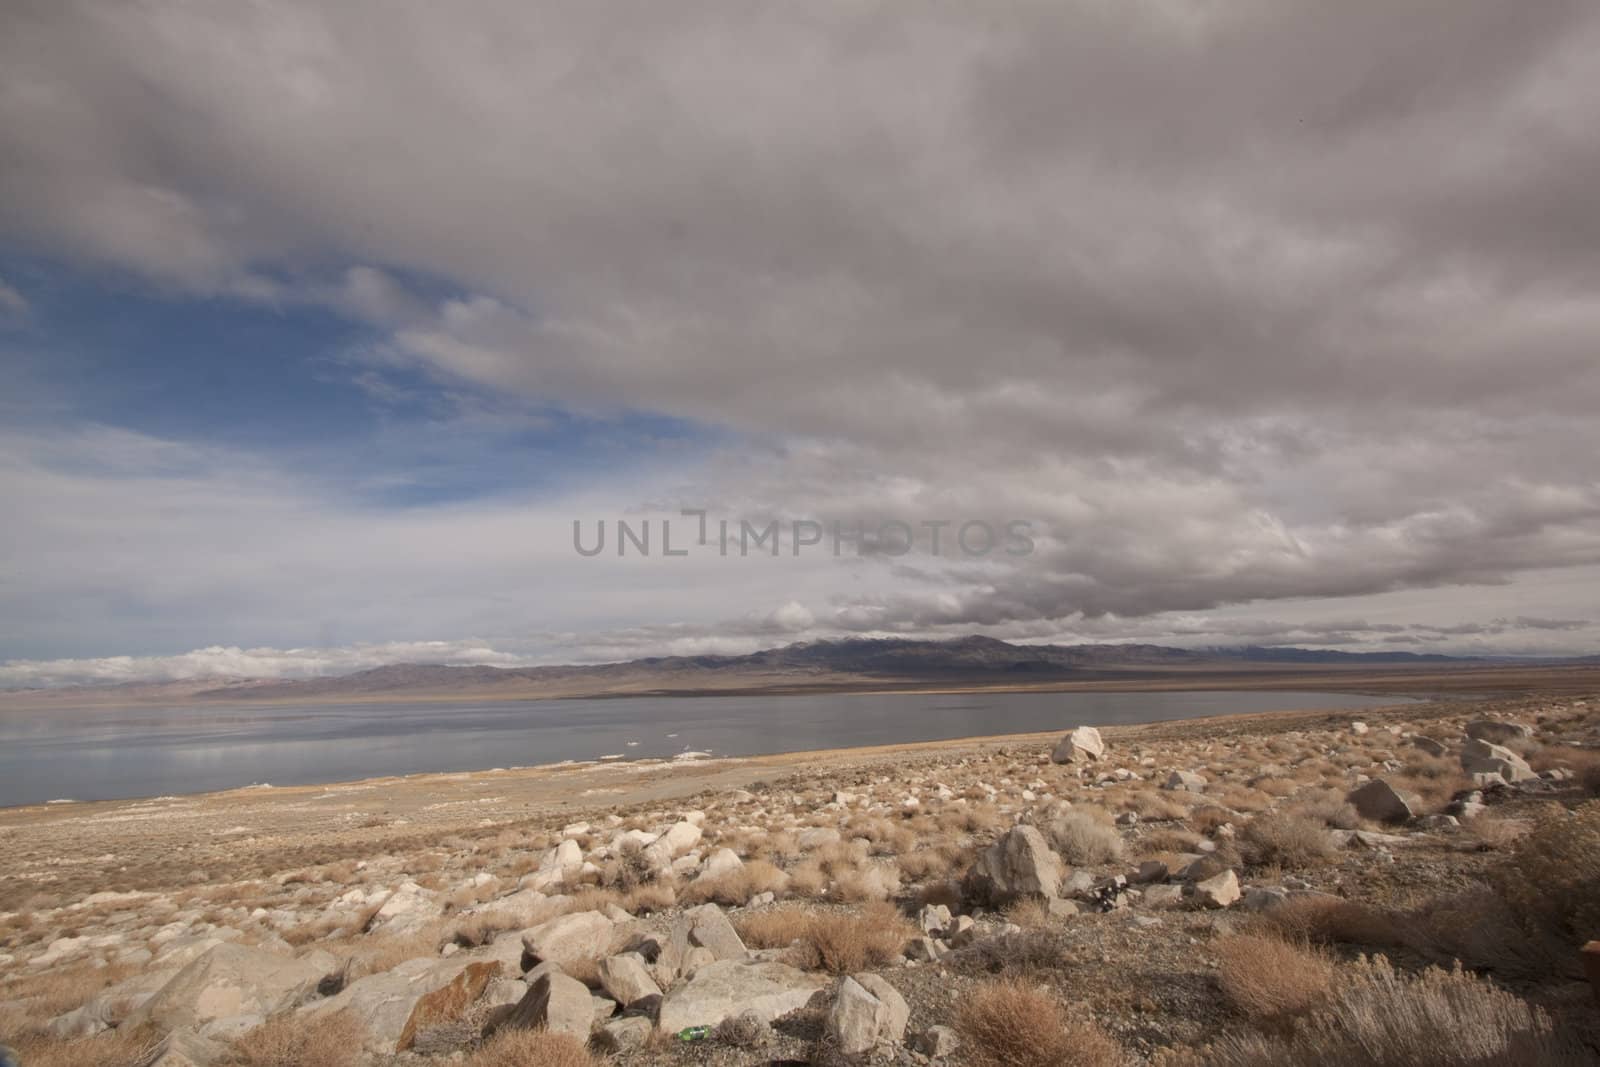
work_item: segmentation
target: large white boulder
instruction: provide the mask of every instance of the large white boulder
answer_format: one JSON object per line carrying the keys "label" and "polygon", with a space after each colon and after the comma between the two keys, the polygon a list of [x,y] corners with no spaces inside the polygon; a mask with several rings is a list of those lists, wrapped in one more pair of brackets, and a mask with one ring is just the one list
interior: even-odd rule
{"label": "large white boulder", "polygon": [[134,1028],[147,1023],[168,1031],[186,1027],[197,1028],[213,1020],[247,1014],[267,1017],[292,1007],[316,992],[319,984],[339,967],[329,954],[317,951],[302,959],[293,959],[243,945],[221,944],[177,972],[171,979],[129,1015],[124,1024]]}
{"label": "large white boulder", "polygon": [[657,1026],[666,1033],[675,1033],[687,1027],[701,1025],[713,1026],[729,1016],[751,1010],[767,1023],[806,1006],[813,995],[827,983],[825,979],[778,962],[731,959],[706,963],[666,994],[660,1006]]}
{"label": "large white boulder", "polygon": [[1054,749],[1051,758],[1053,762],[1060,764],[1100,759],[1104,754],[1105,746],[1098,729],[1088,726],[1078,726],[1063,736]]}
{"label": "large white boulder", "polygon": [[611,919],[597,911],[568,913],[523,932],[522,939],[524,947],[535,963],[548,962],[565,965],[581,960],[594,960],[608,955],[615,926]]}
{"label": "large white boulder", "polygon": [[1002,904],[1022,898],[1053,898],[1058,896],[1063,870],[1062,859],[1051,850],[1041,833],[1034,826],[1018,825],[981,853],[966,875],[966,888],[970,895],[993,904]]}

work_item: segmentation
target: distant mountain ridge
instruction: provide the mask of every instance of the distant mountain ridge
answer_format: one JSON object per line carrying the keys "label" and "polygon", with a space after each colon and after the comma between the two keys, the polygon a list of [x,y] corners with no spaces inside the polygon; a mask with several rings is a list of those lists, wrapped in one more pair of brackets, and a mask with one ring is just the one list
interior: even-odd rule
{"label": "distant mountain ridge", "polygon": [[650,657],[616,663],[515,668],[415,664],[388,665],[339,676],[293,681],[242,682],[195,693],[204,698],[288,699],[417,691],[486,691],[547,685],[566,689],[586,682],[604,685],[607,691],[636,691],[648,682],[651,689],[718,688],[725,680],[748,679],[766,684],[859,681],[933,682],[963,680],[998,682],[1081,678],[1109,670],[1237,664],[1470,664],[1490,661],[1445,655],[1396,652],[1358,653],[1270,646],[1190,649],[1148,644],[1020,645],[976,634],[944,641],[883,638],[808,641],[746,654]]}

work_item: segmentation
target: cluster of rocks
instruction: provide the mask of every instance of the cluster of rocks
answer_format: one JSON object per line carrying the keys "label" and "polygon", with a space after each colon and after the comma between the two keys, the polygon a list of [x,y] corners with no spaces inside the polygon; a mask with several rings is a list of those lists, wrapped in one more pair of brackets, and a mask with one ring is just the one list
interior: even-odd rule
{"label": "cluster of rocks", "polygon": [[[1534,730],[1524,723],[1495,720],[1475,720],[1467,723],[1457,751],[1461,769],[1472,782],[1472,788],[1454,797],[1448,814],[1422,816],[1419,797],[1380,777],[1368,780],[1350,792],[1346,798],[1362,818],[1384,823],[1409,824],[1425,830],[1447,829],[1458,824],[1460,817],[1470,818],[1484,812],[1483,791],[1513,788],[1532,792],[1571,778],[1571,771],[1558,768],[1536,773],[1524,758],[1506,744],[1532,739]],[[1430,757],[1448,757],[1452,747],[1436,738],[1418,734],[1409,737],[1412,745]]]}

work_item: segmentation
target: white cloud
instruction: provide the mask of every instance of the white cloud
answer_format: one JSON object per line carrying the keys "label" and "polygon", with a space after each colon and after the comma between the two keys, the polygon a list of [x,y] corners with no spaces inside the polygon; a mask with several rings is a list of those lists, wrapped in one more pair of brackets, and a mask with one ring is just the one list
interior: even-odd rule
{"label": "white cloud", "polygon": [[[448,7],[294,3],[248,7],[40,5],[19,16],[0,47],[1,234],[66,257],[123,268],[182,292],[329,305],[389,332],[373,362],[405,365],[500,403],[665,413],[728,432],[740,444],[560,499],[371,515],[244,456],[154,460],[134,448],[135,469],[63,474],[19,442],[6,478],[32,502],[10,549],[4,632],[14,648],[294,644],[325,628],[369,640],[565,628],[607,648],[639,641],[742,645],[762,633],[1052,631],[1280,603],[1474,586],[1504,619],[1538,613],[1518,575],[1600,566],[1599,366],[1593,197],[1600,171],[1590,127],[1600,15],[1575,0],[1515,12],[1492,0],[1363,5],[1284,2],[1180,12],[1168,5],[1024,4],[1000,18],[974,4],[904,12],[830,2],[763,14],[715,0],[617,16],[604,5]],[[1027,518],[1040,529],[1033,556],[976,567],[934,560],[734,569],[693,560],[682,569],[569,559],[541,524],[686,503],[746,514],[881,519]]]}

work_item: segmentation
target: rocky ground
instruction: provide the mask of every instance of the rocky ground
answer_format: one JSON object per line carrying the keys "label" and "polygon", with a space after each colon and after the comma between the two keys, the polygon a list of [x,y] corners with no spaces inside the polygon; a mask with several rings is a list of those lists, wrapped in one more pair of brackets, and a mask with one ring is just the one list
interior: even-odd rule
{"label": "rocky ground", "polygon": [[[0,812],[0,1034],[30,1067],[415,1065],[892,1063],[931,1064],[1266,1063],[1316,1060],[1368,1024],[1386,1040],[1461,1047],[1459,1062],[1591,1062],[1600,1046],[1600,1020],[1578,948],[1600,934],[1600,698],[1562,695],[1410,705],[1350,715],[1282,714],[758,759],[527,769]],[[1470,1028],[1450,1012],[1496,1024]]]}

